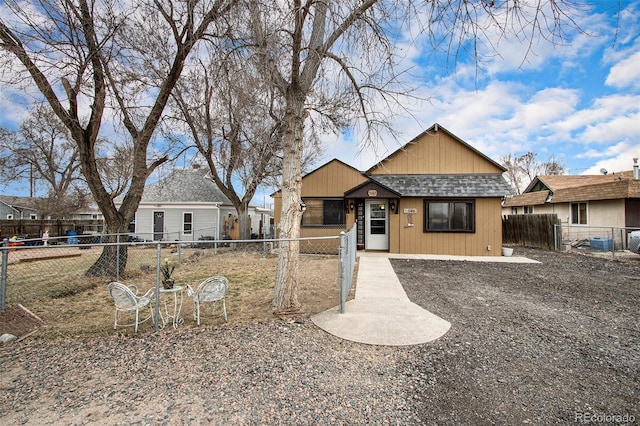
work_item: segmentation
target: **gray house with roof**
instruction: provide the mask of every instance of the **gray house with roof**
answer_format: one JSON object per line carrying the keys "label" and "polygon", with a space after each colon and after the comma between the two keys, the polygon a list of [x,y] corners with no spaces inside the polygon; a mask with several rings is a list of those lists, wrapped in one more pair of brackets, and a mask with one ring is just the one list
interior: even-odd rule
{"label": "gray house with roof", "polygon": [[0,220],[18,220],[27,219],[36,220],[41,218],[36,204],[37,198],[30,197],[8,196],[0,196]]}
{"label": "gray house with roof", "polygon": [[[130,230],[138,238],[150,241],[181,241],[197,240],[202,237],[221,239],[230,237],[237,213],[231,202],[220,190],[209,176],[208,170],[196,168],[192,169],[175,169],[165,177],[146,186],[140,203]],[[270,212],[250,204],[249,210],[252,226],[252,233],[260,233],[260,223],[269,222]]]}

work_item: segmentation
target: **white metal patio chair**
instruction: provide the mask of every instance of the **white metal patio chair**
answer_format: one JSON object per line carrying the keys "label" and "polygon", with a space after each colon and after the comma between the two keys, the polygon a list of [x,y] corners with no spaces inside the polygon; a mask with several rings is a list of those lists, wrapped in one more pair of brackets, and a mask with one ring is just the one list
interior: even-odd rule
{"label": "white metal patio chair", "polygon": [[226,295],[228,290],[229,282],[227,278],[223,276],[212,276],[201,282],[195,291],[193,289],[190,285],[187,285],[187,295],[193,298],[194,304],[194,319],[196,319],[198,325],[200,325],[200,304],[211,302],[212,304],[212,314],[215,314],[215,302],[221,300],[222,304],[225,322],[227,321],[226,302]]}
{"label": "white metal patio chair", "polygon": [[[137,333],[138,325],[150,319],[153,319],[153,310],[151,304],[152,299],[151,296],[154,292],[153,288],[149,289],[144,295],[138,297],[138,288],[134,285],[128,286],[118,282],[111,282],[108,286],[108,290],[115,303],[115,311],[114,330],[120,325],[122,327],[135,325],[135,333]],[[127,324],[118,324],[118,317],[119,313],[125,311],[135,311],[135,323]],[[149,307],[149,316],[141,317],[140,311],[147,306]]]}

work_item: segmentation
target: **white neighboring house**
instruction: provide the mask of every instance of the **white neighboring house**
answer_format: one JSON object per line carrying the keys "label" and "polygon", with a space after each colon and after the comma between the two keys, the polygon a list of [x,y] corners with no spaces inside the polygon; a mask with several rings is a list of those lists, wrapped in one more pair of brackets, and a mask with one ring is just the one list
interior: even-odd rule
{"label": "white neighboring house", "polygon": [[[237,212],[228,198],[223,194],[210,177],[208,170],[195,168],[193,169],[174,169],[167,177],[146,186],[130,231],[137,238],[149,241],[197,240],[202,237],[210,239],[219,239],[228,238],[225,223],[229,223],[227,218],[236,216]],[[252,233],[258,234],[260,221],[265,212],[251,204],[248,211],[252,219]]]}

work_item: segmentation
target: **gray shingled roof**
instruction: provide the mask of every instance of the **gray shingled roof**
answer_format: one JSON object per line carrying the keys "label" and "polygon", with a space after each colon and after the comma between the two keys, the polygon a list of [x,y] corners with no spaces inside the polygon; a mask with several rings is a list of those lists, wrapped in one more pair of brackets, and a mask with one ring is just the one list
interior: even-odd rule
{"label": "gray shingled roof", "polygon": [[501,197],[512,194],[512,189],[501,174],[439,174],[437,175],[370,175],[369,178],[397,192],[406,197],[461,197],[465,198],[470,197],[476,198],[489,197]]}
{"label": "gray shingled roof", "polygon": [[231,204],[230,200],[225,196],[208,176],[208,170],[202,169],[175,169],[166,177],[159,181],[146,186],[142,198],[141,203],[183,203],[187,202],[214,203]]}

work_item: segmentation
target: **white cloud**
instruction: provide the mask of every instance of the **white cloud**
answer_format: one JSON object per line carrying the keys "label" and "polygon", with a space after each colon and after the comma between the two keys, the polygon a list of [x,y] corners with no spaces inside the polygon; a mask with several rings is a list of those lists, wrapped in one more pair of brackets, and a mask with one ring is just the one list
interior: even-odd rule
{"label": "white cloud", "polygon": [[619,116],[605,122],[591,124],[577,137],[581,140],[601,144],[605,144],[624,139],[640,141],[640,112],[635,112],[637,113],[625,116]]}
{"label": "white cloud", "polygon": [[619,172],[632,170],[633,166],[633,158],[640,158],[640,146],[626,142],[622,142],[608,147],[601,151],[593,150],[584,153],[583,158],[594,159],[599,159],[593,165],[582,172],[582,174],[599,174],[601,169],[605,169],[609,172]]}
{"label": "white cloud", "polygon": [[640,74],[637,72],[640,67],[640,51],[638,51],[614,65],[610,70],[609,74],[604,84],[618,88],[640,88]]}

